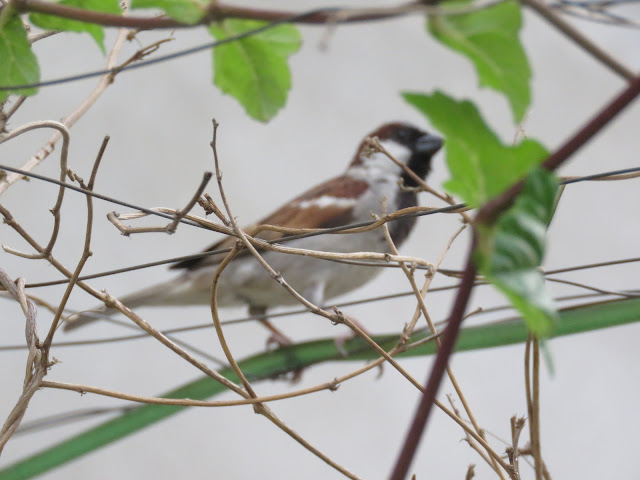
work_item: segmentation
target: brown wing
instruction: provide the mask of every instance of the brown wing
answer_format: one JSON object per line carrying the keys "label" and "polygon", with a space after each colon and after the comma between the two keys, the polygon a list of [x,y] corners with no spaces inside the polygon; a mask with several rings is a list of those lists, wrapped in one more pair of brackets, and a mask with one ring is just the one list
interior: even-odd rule
{"label": "brown wing", "polygon": [[[264,240],[274,241],[285,237],[289,234],[270,230],[262,230],[259,226],[268,225],[295,229],[318,228],[329,228],[337,226],[346,225],[352,221],[351,207],[344,201],[356,198],[369,187],[367,183],[345,175],[330,180],[315,187],[289,202],[257,223],[247,227],[243,230],[251,235]],[[215,255],[185,260],[172,265],[170,269],[193,269],[205,264],[209,265],[217,263],[222,259]],[[236,241],[235,237],[227,237],[207,248],[204,252],[233,247]],[[331,197],[337,199],[333,206],[330,201]],[[238,255],[246,255],[248,251],[244,250]]]}

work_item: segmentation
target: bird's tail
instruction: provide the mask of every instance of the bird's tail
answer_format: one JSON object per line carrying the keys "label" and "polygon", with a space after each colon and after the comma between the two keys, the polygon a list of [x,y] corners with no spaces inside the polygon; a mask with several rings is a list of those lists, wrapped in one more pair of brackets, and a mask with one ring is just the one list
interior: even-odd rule
{"label": "bird's tail", "polygon": [[[148,305],[157,305],[169,303],[176,289],[176,280],[174,279],[167,282],[161,283],[128,295],[118,298],[118,300],[128,307],[133,308]],[[63,331],[71,331],[100,319],[114,315],[119,312],[117,309],[103,305],[94,309],[73,314],[68,317],[63,327]]]}

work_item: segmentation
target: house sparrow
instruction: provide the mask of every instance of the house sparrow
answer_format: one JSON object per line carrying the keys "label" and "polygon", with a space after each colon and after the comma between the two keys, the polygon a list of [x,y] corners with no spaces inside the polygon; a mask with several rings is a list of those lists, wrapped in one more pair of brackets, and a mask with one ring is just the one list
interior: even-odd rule
{"label": "house sparrow", "polygon": [[[382,152],[374,151],[363,139],[345,173],[313,188],[287,203],[257,223],[244,230],[250,234],[260,225],[266,224],[294,228],[327,228],[371,220],[373,214],[382,215],[382,202],[385,197],[387,213],[417,205],[416,182]],[[323,305],[325,301],[358,288],[370,280],[379,272],[379,268],[340,263],[304,256],[265,251],[262,257],[295,289],[315,305]],[[296,300],[277,282],[273,280],[267,272],[246,249],[240,252],[223,272],[218,288],[218,302],[220,306],[248,305],[251,314],[263,313],[271,307],[295,304]],[[213,273],[225,254],[219,254],[179,262],[169,267],[182,273],[170,280],[120,298],[123,303],[131,308],[142,306],[209,304]],[[403,123],[387,123],[371,133],[366,137],[378,137],[381,145],[396,159],[424,179],[429,171],[432,157],[442,146],[443,139]],[[292,240],[286,244],[291,247],[330,252],[388,252],[389,246],[380,228],[354,234],[327,234]],[[391,238],[397,247],[403,243],[415,224],[415,217],[409,217],[388,223]],[[65,324],[65,330],[70,330],[116,311],[104,306],[95,310],[72,315]],[[266,240],[282,239],[286,234],[263,230],[256,237]],[[235,237],[228,237],[210,247],[207,251],[233,246],[236,241]]]}

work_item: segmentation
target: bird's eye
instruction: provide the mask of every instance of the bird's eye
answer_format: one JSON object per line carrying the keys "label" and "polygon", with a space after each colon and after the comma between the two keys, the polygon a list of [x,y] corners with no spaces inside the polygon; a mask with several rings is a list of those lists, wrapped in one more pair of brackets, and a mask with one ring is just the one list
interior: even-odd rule
{"label": "bird's eye", "polygon": [[410,140],[411,138],[411,132],[409,129],[405,128],[401,128],[396,131],[396,138],[400,141],[405,142]]}

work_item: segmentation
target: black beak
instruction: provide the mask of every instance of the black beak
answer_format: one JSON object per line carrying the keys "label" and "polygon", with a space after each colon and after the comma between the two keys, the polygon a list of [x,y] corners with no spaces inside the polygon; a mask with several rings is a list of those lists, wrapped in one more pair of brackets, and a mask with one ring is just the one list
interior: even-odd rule
{"label": "black beak", "polygon": [[431,134],[425,134],[417,139],[415,147],[416,152],[425,153],[435,154],[443,145],[444,141],[441,137]]}

